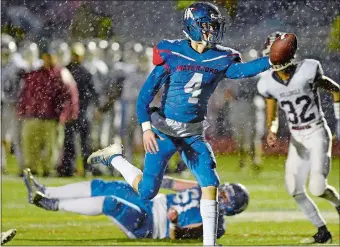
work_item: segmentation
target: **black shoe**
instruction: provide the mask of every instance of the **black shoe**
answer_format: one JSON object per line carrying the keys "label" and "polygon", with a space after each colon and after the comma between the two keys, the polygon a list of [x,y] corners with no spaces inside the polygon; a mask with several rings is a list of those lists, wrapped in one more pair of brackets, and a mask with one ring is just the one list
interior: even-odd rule
{"label": "black shoe", "polygon": [[9,230],[1,233],[1,245],[3,245],[8,242],[12,240],[13,239],[17,232],[17,230],[15,229],[11,229]]}
{"label": "black shoe", "polygon": [[330,232],[328,231],[318,231],[315,235],[310,238],[305,239],[300,242],[304,244],[323,243],[328,244],[332,243],[332,236]]}
{"label": "black shoe", "polygon": [[340,205],[336,207],[336,209],[340,217]]}
{"label": "black shoe", "polygon": [[58,210],[58,206],[59,200],[57,199],[52,199],[48,198],[42,193],[38,191],[37,191],[35,195],[33,200],[33,204],[37,206],[45,209],[46,210],[53,211],[57,211]]}
{"label": "black shoe", "polygon": [[32,179],[30,178],[33,176],[29,168],[26,169],[22,171],[23,177],[24,182],[28,192],[28,199],[29,203],[33,204],[33,197],[34,187],[33,189],[34,184]]}

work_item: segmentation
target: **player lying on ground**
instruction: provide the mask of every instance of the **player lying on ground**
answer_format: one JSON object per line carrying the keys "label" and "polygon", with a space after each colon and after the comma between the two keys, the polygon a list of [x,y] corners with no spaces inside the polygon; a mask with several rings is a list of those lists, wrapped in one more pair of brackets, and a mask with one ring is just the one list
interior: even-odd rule
{"label": "player lying on ground", "polygon": [[[97,179],[90,181],[80,182],[58,187],[48,187],[38,183],[27,168],[24,173],[24,181],[28,191],[29,202],[34,204],[47,210],[72,212],[87,215],[106,215],[130,238],[146,238],[161,239],[165,238],[178,239],[194,239],[201,238],[203,234],[202,219],[200,215],[200,208],[201,190],[196,181],[182,180],[176,179],[169,177],[164,178],[160,187],[177,191],[177,193],[167,194],[159,194],[152,200],[144,200],[124,181],[105,181]],[[217,236],[220,237],[224,234],[226,226],[225,218],[222,216],[238,214],[245,210],[248,205],[249,200],[249,196],[248,192],[244,186],[240,184],[227,184],[220,185],[218,194],[219,198],[219,212]]]}
{"label": "player lying on ground", "polygon": [[[138,96],[136,109],[138,121],[141,125],[143,130],[143,142],[146,153],[143,172],[128,162],[122,155],[122,150],[112,146],[92,154],[88,160],[91,165],[101,163],[107,166],[112,166],[121,173],[124,178],[140,195],[144,199],[149,200],[155,197],[159,190],[161,181],[168,162],[175,152],[179,152],[182,159],[192,172],[202,189],[201,210],[203,225],[203,244],[212,246],[216,244],[216,237],[218,213],[217,190],[220,182],[216,169],[216,161],[212,149],[204,138],[203,132],[209,125],[206,120],[208,101],[220,81],[225,78],[236,79],[251,77],[270,68],[270,63],[268,57],[261,58],[242,64],[240,53],[232,49],[219,45],[222,41],[226,29],[225,20],[216,6],[207,2],[191,4],[185,11],[183,18],[183,29],[186,39],[170,40],[162,40],[154,47],[153,60],[155,67],[144,84]],[[150,104],[159,90],[164,85],[164,89],[160,109],[150,112]]]}
{"label": "player lying on ground", "polygon": [[258,90],[266,98],[267,108],[267,124],[268,130],[267,143],[271,146],[275,145],[277,137],[278,125],[277,104],[286,114],[291,135],[288,155],[285,167],[285,182],[287,191],[296,201],[301,209],[307,217],[319,230],[312,238],[303,240],[302,243],[328,243],[332,241],[332,237],[326,226],[326,223],[319,213],[317,207],[311,199],[306,193],[305,186],[308,175],[309,175],[309,187],[311,194],[325,199],[332,203],[340,215],[340,204],[339,195],[334,188],[327,184],[327,177],[330,171],[331,161],[331,147],[332,143],[331,132],[324,117],[319,98],[319,88],[327,90],[333,94],[335,115],[339,120],[340,110],[340,87],[333,81],[324,75],[321,65],[317,60],[309,59],[305,59],[301,61],[293,61],[297,47],[297,41],[295,35],[287,34],[280,34],[277,40],[273,44],[271,48],[271,53],[276,51],[280,47],[274,46],[284,39],[292,39],[294,45],[289,53],[291,53],[287,60],[276,59],[271,56],[271,60],[275,66],[273,70],[263,73],[261,79],[258,84]]}

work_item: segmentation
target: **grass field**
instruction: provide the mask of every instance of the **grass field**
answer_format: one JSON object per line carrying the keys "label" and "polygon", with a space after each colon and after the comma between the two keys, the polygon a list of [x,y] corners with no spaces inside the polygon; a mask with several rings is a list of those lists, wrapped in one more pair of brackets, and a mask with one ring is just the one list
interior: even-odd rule
{"label": "grass field", "polygon": [[[217,243],[224,245],[298,245],[300,240],[315,234],[315,229],[299,210],[294,200],[287,195],[284,185],[283,166],[285,157],[266,157],[263,163],[263,170],[258,174],[253,173],[247,168],[241,171],[237,170],[237,156],[218,155],[218,169],[221,181],[240,182],[246,186],[250,193],[250,203],[248,209],[243,213],[237,216],[227,218],[227,232]],[[202,245],[200,240],[191,241],[149,240],[130,240],[105,216],[90,217],[60,212],[49,212],[28,204],[26,190],[21,179],[14,175],[15,165],[10,157],[9,169],[11,174],[2,176],[2,198],[1,221],[2,231],[13,227],[18,230],[17,237],[7,245],[76,245],[80,246],[87,245],[153,245],[157,246],[166,245]],[[339,217],[333,207],[327,201],[313,197],[328,224],[329,228],[333,235],[333,245],[339,246],[339,230]],[[331,173],[327,181],[339,191],[340,183],[340,159],[334,159]],[[83,180],[83,178],[50,178],[39,180],[43,183],[55,186]]]}

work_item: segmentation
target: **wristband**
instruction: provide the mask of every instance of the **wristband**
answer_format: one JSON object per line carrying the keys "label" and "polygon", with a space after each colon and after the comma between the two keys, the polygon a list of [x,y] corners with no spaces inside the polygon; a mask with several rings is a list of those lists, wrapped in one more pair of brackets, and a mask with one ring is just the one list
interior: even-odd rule
{"label": "wristband", "polygon": [[170,189],[172,189],[174,182],[175,181],[171,178],[164,177],[161,184],[161,188]]}
{"label": "wristband", "polygon": [[334,111],[335,117],[338,121],[340,118],[340,102],[334,102]]}
{"label": "wristband", "polygon": [[151,122],[149,121],[145,122],[144,121],[141,125],[143,133],[144,132],[147,130],[151,130],[152,129],[151,124]]}
{"label": "wristband", "polygon": [[279,125],[279,121],[277,116],[275,119],[276,120],[273,120],[271,124],[270,131],[276,134],[278,131]]}

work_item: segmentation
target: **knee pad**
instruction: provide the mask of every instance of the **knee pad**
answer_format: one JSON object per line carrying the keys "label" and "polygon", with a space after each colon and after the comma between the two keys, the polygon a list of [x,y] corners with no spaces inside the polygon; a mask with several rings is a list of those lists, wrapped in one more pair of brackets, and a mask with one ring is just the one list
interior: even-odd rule
{"label": "knee pad", "polygon": [[285,175],[285,183],[286,189],[289,195],[291,196],[295,196],[297,193],[296,183],[295,179],[295,175],[290,173]]}
{"label": "knee pad", "polygon": [[323,195],[327,187],[326,179],[324,175],[320,173],[311,173],[310,176],[309,187],[311,194],[315,196],[319,196]]}

